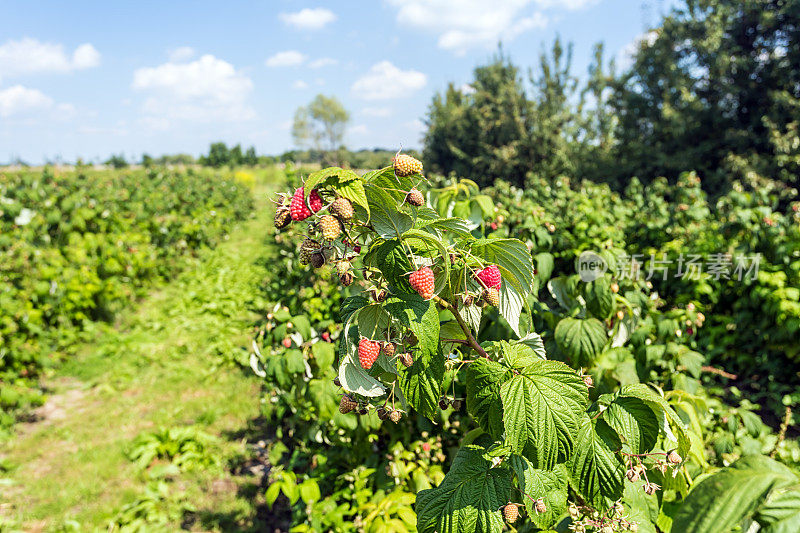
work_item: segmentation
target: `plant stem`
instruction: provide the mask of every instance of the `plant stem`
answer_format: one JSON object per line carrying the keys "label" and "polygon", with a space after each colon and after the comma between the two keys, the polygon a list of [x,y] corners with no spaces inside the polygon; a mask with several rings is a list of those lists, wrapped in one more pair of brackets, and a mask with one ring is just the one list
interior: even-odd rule
{"label": "plant stem", "polygon": [[479,345],[471,333],[469,327],[454,306],[445,300],[435,295],[433,299],[453,314],[457,322],[467,337],[467,344],[477,351],[482,356],[488,359],[489,357],[488,353]]}

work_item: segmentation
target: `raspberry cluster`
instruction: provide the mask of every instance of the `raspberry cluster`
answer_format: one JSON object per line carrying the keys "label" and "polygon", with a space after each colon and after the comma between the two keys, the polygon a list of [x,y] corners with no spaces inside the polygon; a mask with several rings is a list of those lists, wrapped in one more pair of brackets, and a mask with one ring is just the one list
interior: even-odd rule
{"label": "raspberry cluster", "polygon": [[295,192],[291,200],[290,209],[291,217],[293,221],[300,221],[304,220],[322,208],[322,201],[316,189],[312,190],[308,198],[308,205],[306,205],[304,187],[300,187]]}
{"label": "raspberry cluster", "polygon": [[425,299],[429,299],[434,296],[435,280],[433,271],[428,267],[423,267],[409,275],[409,283],[416,292]]}

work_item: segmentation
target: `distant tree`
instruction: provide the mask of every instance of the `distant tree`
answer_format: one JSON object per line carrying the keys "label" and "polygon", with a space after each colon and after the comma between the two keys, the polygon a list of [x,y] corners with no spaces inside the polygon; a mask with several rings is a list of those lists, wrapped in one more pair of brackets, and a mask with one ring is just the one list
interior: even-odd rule
{"label": "distant tree", "polygon": [[252,146],[248,148],[243,157],[242,164],[253,166],[258,164],[258,158],[255,147]]}
{"label": "distant tree", "polygon": [[208,155],[200,157],[200,163],[203,165],[218,168],[230,163],[231,156],[228,148],[224,142],[211,143]]}
{"label": "distant tree", "polygon": [[337,98],[332,96],[318,95],[308,105],[298,108],[295,114],[292,130],[292,135],[296,146],[314,149],[331,153],[342,147],[345,130],[350,117],[348,112]]}
{"label": "distant tree", "polygon": [[145,152],[142,156],[141,163],[145,168],[148,168],[154,165],[155,161],[153,157],[146,153]]}
{"label": "distant tree", "polygon": [[110,166],[115,169],[127,168],[130,165],[122,153],[118,155],[112,155],[109,159],[104,162],[105,165]]}
{"label": "distant tree", "polygon": [[228,164],[233,165],[241,165],[243,160],[243,155],[241,147],[242,145],[238,144],[230,149],[228,156]]}
{"label": "distant tree", "polygon": [[662,175],[674,180],[684,170],[698,170],[707,191],[723,190],[730,181],[755,173],[778,179],[795,186],[800,183],[800,11],[797,1],[769,0],[687,0],[641,42],[632,67],[618,82],[613,103],[619,122],[616,152],[618,181],[634,174],[647,181]]}

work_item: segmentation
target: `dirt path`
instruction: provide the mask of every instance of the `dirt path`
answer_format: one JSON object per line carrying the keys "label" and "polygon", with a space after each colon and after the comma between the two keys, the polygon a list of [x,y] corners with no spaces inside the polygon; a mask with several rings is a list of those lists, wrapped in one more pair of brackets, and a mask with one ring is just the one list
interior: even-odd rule
{"label": "dirt path", "polygon": [[[0,468],[0,530],[48,531],[104,529],[126,504],[141,500],[153,482],[151,472],[138,470],[127,454],[136,435],[164,427],[189,426],[218,437],[214,445],[218,456],[229,460],[245,453],[245,443],[235,438],[258,415],[259,381],[234,361],[246,361],[249,328],[257,316],[252,310],[258,286],[267,272],[254,262],[263,251],[265,230],[271,222],[261,193],[256,217],[239,225],[216,249],[203,252],[193,267],[137,305],[135,309],[121,318],[117,327],[97,327],[96,342],[82,347],[78,356],[66,364],[47,385],[53,392],[39,412],[40,420],[19,426],[18,435],[3,447]],[[255,519],[247,484],[255,481],[230,474],[230,465],[223,464],[167,478],[170,494],[191,501],[199,521],[195,529],[246,529]]]}

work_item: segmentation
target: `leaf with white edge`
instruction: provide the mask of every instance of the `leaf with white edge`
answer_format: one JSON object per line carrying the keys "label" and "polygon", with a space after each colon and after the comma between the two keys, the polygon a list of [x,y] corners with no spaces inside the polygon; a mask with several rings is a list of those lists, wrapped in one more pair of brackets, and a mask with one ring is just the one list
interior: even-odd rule
{"label": "leaf with white edge", "polygon": [[500,393],[501,385],[513,375],[510,370],[496,362],[481,358],[471,363],[468,367],[466,381],[467,396],[466,398],[468,411],[478,423],[482,429],[495,438],[501,438],[504,430],[503,425],[503,408]]}
{"label": "leaf with white edge", "polygon": [[445,359],[439,342],[440,326],[437,308],[432,301],[427,301],[415,294],[413,295],[401,295],[389,297],[384,303],[384,309],[404,325],[412,330],[418,341],[414,355],[414,363],[408,368],[398,362],[398,371],[400,388],[409,404],[424,416],[431,418],[438,412],[438,406],[445,369],[444,365]]}
{"label": "leaf with white edge", "polygon": [[578,433],[580,416],[584,415],[589,391],[582,379],[570,368],[561,362],[546,360],[537,360],[504,383],[500,387],[506,441],[515,452],[525,456],[538,468],[551,469],[557,464],[565,462],[572,455],[575,437]]}
{"label": "leaf with white edge", "polygon": [[602,350],[608,339],[605,328],[601,322],[595,318],[583,319],[568,317],[560,320],[555,329],[554,337],[558,346],[567,356],[573,364],[580,366],[591,366],[596,357]]}
{"label": "leaf with white edge", "polygon": [[730,531],[755,513],[773,491],[796,485],[799,480],[797,475],[784,465],[764,456],[752,455],[743,457],[727,467],[695,484],[673,521],[672,531],[676,533],[711,533]]}
{"label": "leaf with white edge", "polygon": [[379,381],[372,377],[362,368],[360,364],[354,361],[352,352],[350,353],[340,363],[338,376],[340,380],[342,388],[349,392],[368,397],[381,397],[385,392],[385,388]]}
{"label": "leaf with white edge", "polygon": [[580,430],[575,443],[575,453],[567,465],[572,482],[589,505],[600,511],[608,509],[623,494],[624,467],[617,453],[621,446],[619,438],[603,419],[591,420],[588,415],[584,415],[580,422]]}
{"label": "leaf with white edge", "polygon": [[516,289],[517,293],[525,297],[530,293],[533,281],[533,265],[531,255],[525,244],[516,239],[480,239],[468,244],[471,253],[484,260],[486,264],[497,264],[503,279],[503,284],[510,283]]}
{"label": "leaf with white edge", "polygon": [[656,444],[659,431],[659,423],[655,413],[646,403],[637,398],[622,396],[617,396],[602,413],[602,417],[617,433],[623,442],[630,447],[628,453],[640,454],[650,452]]}
{"label": "leaf with white edge", "polygon": [[442,482],[437,488],[420,491],[417,495],[415,507],[417,515],[417,530],[421,533],[494,533],[502,530],[503,522],[500,508],[508,502],[511,495],[511,471],[504,467],[492,467],[492,462],[485,457],[485,449],[479,446],[468,445],[461,448],[456,455],[449,471]]}
{"label": "leaf with white edge", "polygon": [[517,340],[511,342],[511,344],[521,344],[527,346],[541,359],[547,359],[544,343],[542,338],[537,332],[532,332]]}
{"label": "leaf with white edge", "polygon": [[382,189],[377,187],[368,185],[365,190],[371,213],[370,217],[371,225],[382,238],[387,239],[398,237],[413,227],[413,222],[410,216],[399,211],[395,199]]}
{"label": "leaf with white edge", "polygon": [[520,329],[520,317],[525,301],[523,297],[513,285],[506,283],[502,283],[500,291],[500,303],[499,310],[500,314],[507,322],[517,336],[522,336]]}
{"label": "leaf with white edge", "polygon": [[[659,419],[662,431],[668,439],[677,442],[678,445],[677,450],[679,455],[684,458],[688,457],[691,446],[691,442],[684,423],[677,414],[664,397],[646,385],[642,384],[632,384],[622,387],[617,393],[618,396],[625,396],[637,398],[645,402],[656,414]],[[677,430],[677,436],[673,433],[672,429]]]}
{"label": "leaf with white edge", "polygon": [[[565,510],[567,501],[567,474],[563,465],[558,465],[553,471],[537,469],[525,457],[514,454],[509,457],[509,465],[516,475],[528,515],[537,527],[541,529],[550,529],[555,525],[556,521]],[[539,499],[543,499],[547,510],[543,513],[536,512],[535,503]]]}

